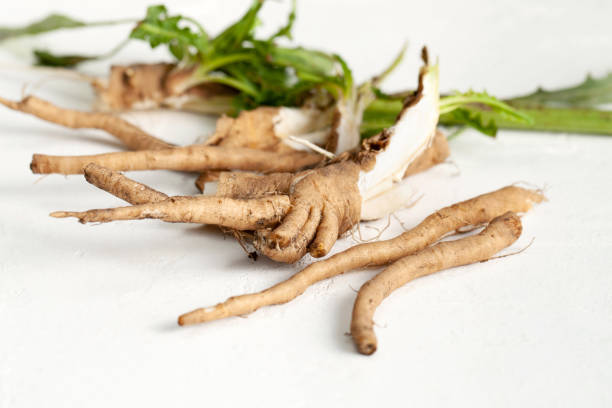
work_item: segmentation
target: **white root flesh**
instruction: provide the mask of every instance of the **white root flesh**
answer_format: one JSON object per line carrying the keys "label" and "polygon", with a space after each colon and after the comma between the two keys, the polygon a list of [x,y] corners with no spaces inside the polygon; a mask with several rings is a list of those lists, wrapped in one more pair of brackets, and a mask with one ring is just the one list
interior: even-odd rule
{"label": "white root flesh", "polygon": [[394,126],[385,130],[389,141],[385,148],[376,155],[376,165],[370,170],[361,172],[359,176],[359,190],[364,202],[389,190],[402,179],[407,168],[431,143],[435,135],[439,116],[438,65],[431,66],[427,64],[421,70],[419,87],[422,87],[421,94],[412,106],[405,106],[401,112]]}

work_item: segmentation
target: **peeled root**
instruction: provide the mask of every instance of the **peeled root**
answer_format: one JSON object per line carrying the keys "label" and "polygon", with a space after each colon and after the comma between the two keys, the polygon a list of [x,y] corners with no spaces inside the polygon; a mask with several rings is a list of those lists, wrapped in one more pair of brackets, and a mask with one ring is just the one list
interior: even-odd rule
{"label": "peeled root", "polygon": [[210,308],[197,309],[180,317],[179,324],[194,324],[232,316],[248,314],[263,306],[286,303],[300,295],[313,284],[333,277],[354,269],[370,266],[385,265],[423,249],[450,233],[462,227],[487,223],[493,219],[509,211],[520,213],[528,211],[534,203],[540,203],[544,198],[539,192],[514,186],[509,186],[442,209],[431,215],[413,229],[404,233],[393,239],[363,244],[352,247],[325,260],[313,263],[287,280],[258,293],[248,294],[230,298],[226,301]]}
{"label": "peeled root", "polygon": [[112,114],[102,113],[92,113],[60,108],[47,101],[38,98],[34,96],[27,96],[22,101],[18,102],[7,100],[0,97],[0,103],[14,110],[30,114],[49,122],[74,129],[87,128],[103,130],[114,136],[126,145],[129,149],[136,150],[150,150],[167,149],[173,147],[173,145],[165,142],[145,132],[141,129],[118,117]]}
{"label": "peeled root", "polygon": [[91,163],[84,168],[84,173],[86,181],[133,205],[159,202],[166,200],[168,196],[143,184],[130,179],[119,172],[112,171],[106,168],[93,163]]}
{"label": "peeled root", "polygon": [[515,242],[521,234],[522,228],[520,218],[511,211],[496,218],[479,234],[458,240],[438,243],[415,254],[401,258],[362,286],[357,296],[354,306],[351,325],[351,334],[359,352],[368,356],[377,350],[377,340],[373,328],[374,324],[373,319],[376,308],[390,293],[414,279],[453,267],[487,260],[499,251]]}
{"label": "peeled root", "polygon": [[174,222],[212,224],[239,230],[254,230],[272,226],[278,223],[289,209],[290,203],[287,196],[279,195],[264,198],[252,199],[234,199],[221,197],[199,196],[195,197],[187,196],[181,196],[171,197],[161,202],[106,209],[99,209],[82,212],[70,212],[60,211],[49,214],[55,218],[77,217],[81,223],[94,222],[102,223],[119,220],[150,219],[158,219],[168,222]]}
{"label": "peeled root", "polygon": [[193,145],[160,150],[146,150],[131,152],[121,152],[84,156],[52,156],[37,154],[33,155],[30,167],[33,173],[40,174],[56,173],[61,174],[82,174],[84,167],[90,163],[95,163],[104,167],[117,171],[150,170],[161,169],[198,172],[206,170],[231,169],[268,172],[283,171],[294,171],[317,163],[322,160],[320,155],[304,152],[277,153],[245,148],[228,148],[212,146]]}

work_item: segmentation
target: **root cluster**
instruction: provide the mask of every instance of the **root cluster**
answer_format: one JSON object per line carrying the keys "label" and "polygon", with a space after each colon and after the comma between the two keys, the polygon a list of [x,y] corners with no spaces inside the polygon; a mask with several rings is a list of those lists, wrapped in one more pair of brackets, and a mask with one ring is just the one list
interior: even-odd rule
{"label": "root cluster", "polygon": [[[443,162],[450,155],[446,139],[436,128],[438,115],[437,70],[428,65],[426,57],[417,93],[406,102],[394,126],[339,154],[321,155],[322,146],[316,145],[315,151],[302,150],[284,141],[298,139],[291,133],[300,131],[307,135],[302,141],[318,140],[322,145],[339,144],[337,129],[331,131],[332,140],[319,140],[328,133],[325,126],[329,112],[282,111],[278,108],[260,108],[240,114],[237,118],[220,117],[215,134],[205,143],[179,147],[166,143],[111,113],[91,113],[64,109],[32,96],[16,102],[0,98],[0,104],[65,127],[101,129],[121,140],[129,151],[83,156],[55,156],[33,154],[30,170],[38,174],[84,174],[86,181],[126,202],[128,206],[84,211],[57,211],[50,214],[55,218],[75,217],[82,223],[142,219],[154,219],[170,222],[213,224],[232,231],[235,237],[252,236],[253,245],[261,254],[280,262],[295,262],[308,253],[316,259],[327,255],[338,238],[368,216],[373,200],[392,192],[397,181]],[[375,266],[388,266],[359,289],[352,316],[351,335],[360,353],[371,354],[376,351],[377,341],[373,327],[373,317],[378,305],[396,289],[412,280],[444,269],[489,259],[520,237],[522,226],[517,214],[525,212],[545,198],[537,191],[512,185],[438,210],[413,228],[390,240],[361,244],[310,265],[287,280],[258,293],[236,296],[214,306],[195,310],[178,317],[181,326],[251,313],[261,307],[289,302],[317,282],[357,269]],[[203,192],[206,182],[217,181],[216,195],[170,196],[122,175],[121,171],[152,170],[163,169],[198,173],[196,184]],[[131,89],[143,81],[169,75],[168,66],[157,65],[140,73],[121,71],[122,84]],[[486,226],[479,234],[449,242],[439,242],[444,236],[469,228],[477,228]],[[113,106],[132,106],[138,95],[127,92],[122,99],[111,93],[106,95]],[[146,97],[156,101],[171,95],[171,89],[163,86]],[[309,119],[294,128],[278,121],[296,116]],[[386,203],[390,210],[396,203]]]}

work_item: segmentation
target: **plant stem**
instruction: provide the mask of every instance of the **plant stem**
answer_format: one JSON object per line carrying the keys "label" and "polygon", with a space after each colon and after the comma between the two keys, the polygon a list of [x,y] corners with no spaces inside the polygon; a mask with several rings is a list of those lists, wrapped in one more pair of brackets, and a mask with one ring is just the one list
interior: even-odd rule
{"label": "plant stem", "polygon": [[[533,123],[527,123],[511,120],[486,108],[481,108],[481,113],[485,121],[494,120],[500,129],[510,129],[557,132],[599,134],[612,136],[612,111],[606,111],[594,109],[568,108],[533,107],[525,109],[514,105],[512,100],[505,100],[509,105],[515,107],[533,119]],[[396,116],[401,109],[402,104],[400,100],[388,99],[377,99],[366,109],[361,130],[363,135],[369,136],[393,124]],[[441,115],[440,124],[444,126],[451,126],[458,125],[447,115]]]}

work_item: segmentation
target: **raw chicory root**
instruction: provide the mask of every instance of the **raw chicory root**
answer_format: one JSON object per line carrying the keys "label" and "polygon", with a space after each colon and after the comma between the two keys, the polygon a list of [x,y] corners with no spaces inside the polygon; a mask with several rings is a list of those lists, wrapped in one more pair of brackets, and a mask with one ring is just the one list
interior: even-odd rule
{"label": "raw chicory root", "polygon": [[167,195],[141,183],[132,180],[120,173],[98,165],[94,163],[91,163],[84,168],[84,175],[87,182],[133,205],[152,203],[163,201],[167,199]]}
{"label": "raw chicory root", "polygon": [[375,352],[377,348],[377,341],[374,331],[373,317],[376,309],[385,298],[398,288],[415,279],[449,268],[488,260],[499,251],[515,242],[521,234],[522,228],[520,219],[515,213],[509,212],[494,219],[483,231],[476,235],[452,241],[442,242],[414,254],[399,259],[363,285],[359,291],[354,305],[351,326],[351,335],[360,353],[369,355]]}
{"label": "raw chicory root", "polygon": [[268,257],[281,262],[295,262],[309,250],[312,256],[319,257],[327,254],[339,236],[348,230],[359,221],[362,200],[359,191],[357,183],[361,166],[352,160],[348,160],[313,170],[303,172],[293,178],[290,189],[291,207],[282,224],[271,231],[259,230],[255,247]]}
{"label": "raw chicory root", "polygon": [[14,110],[30,114],[42,119],[56,124],[75,129],[85,128],[98,129],[103,130],[117,138],[130,149],[135,150],[150,150],[167,149],[174,146],[151,135],[117,116],[107,113],[94,113],[60,108],[47,101],[41,99],[34,96],[28,96],[18,102],[7,100],[0,97],[0,103]]}
{"label": "raw chicory root", "polygon": [[90,163],[95,163],[104,167],[117,171],[150,170],[161,169],[197,172],[205,170],[230,169],[268,172],[281,171],[294,171],[320,162],[322,157],[317,154],[299,151],[283,153],[270,152],[246,148],[229,148],[214,146],[193,145],[159,150],[145,150],[130,152],[118,152],[95,155],[81,156],[51,156],[34,153],[30,167],[35,174],[82,174],[84,167]]}
{"label": "raw chicory root", "polygon": [[404,174],[404,178],[426,170],[436,165],[444,162],[450,155],[450,149],[445,135],[441,132],[437,130],[435,137],[433,138],[432,145],[426,149],[409,165]]}
{"label": "raw chicory root", "polygon": [[442,209],[431,215],[414,228],[393,239],[363,244],[352,247],[327,259],[313,263],[287,280],[279,283],[261,292],[233,297],[213,307],[197,309],[181,316],[178,323],[182,325],[199,323],[223,318],[251,313],[261,307],[289,302],[301,294],[314,283],[339,275],[354,269],[370,266],[385,265],[423,249],[447,235],[463,227],[481,225],[509,211],[520,213],[528,211],[534,203],[540,203],[544,198],[539,192],[515,186],[508,186],[503,188]]}
{"label": "raw chicory root", "polygon": [[59,211],[49,214],[55,218],[77,217],[81,223],[96,222],[102,223],[119,220],[150,219],[158,219],[168,222],[184,222],[208,224],[213,224],[238,230],[254,230],[277,224],[287,212],[290,204],[288,196],[276,195],[263,198],[245,199],[238,199],[210,196],[175,196],[159,202],[107,209],[97,209],[81,212],[73,212]]}
{"label": "raw chicory root", "polygon": [[[290,185],[295,174],[289,173],[274,173],[263,175],[253,173],[241,172],[223,172],[212,174],[212,172],[205,172],[200,175],[196,181],[196,185],[200,191],[204,191],[205,184],[210,181],[219,181],[217,191],[217,195],[229,197],[250,197],[269,194],[289,194]],[[432,143],[406,170],[403,178],[419,173],[445,161],[450,156],[450,151],[446,137],[442,132],[438,131],[435,136]]]}

